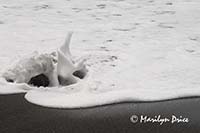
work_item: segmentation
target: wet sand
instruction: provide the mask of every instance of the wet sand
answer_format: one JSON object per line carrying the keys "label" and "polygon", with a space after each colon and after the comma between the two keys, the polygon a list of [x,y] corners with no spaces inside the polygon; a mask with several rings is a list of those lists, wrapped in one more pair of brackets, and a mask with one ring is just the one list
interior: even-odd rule
{"label": "wet sand", "polygon": [[[24,94],[17,94],[13,95],[0,95],[0,132],[3,133],[134,133],[140,133],[144,132],[153,133],[163,133],[168,132],[172,133],[181,132],[181,133],[198,132],[200,125],[200,118],[199,114],[200,110],[200,98],[196,98],[180,99],[168,101],[159,102],[143,103],[124,103],[91,108],[81,109],[55,109],[42,107],[29,103],[23,98]],[[132,123],[129,118],[133,115],[146,115],[152,117],[158,115],[169,118],[173,115],[187,117],[190,121],[187,123],[164,123],[163,125],[159,125],[159,123]]]}

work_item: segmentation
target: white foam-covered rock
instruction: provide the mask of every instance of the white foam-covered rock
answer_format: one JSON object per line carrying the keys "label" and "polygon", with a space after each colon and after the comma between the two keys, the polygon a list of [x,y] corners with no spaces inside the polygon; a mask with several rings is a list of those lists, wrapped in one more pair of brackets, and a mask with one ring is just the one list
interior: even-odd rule
{"label": "white foam-covered rock", "polygon": [[[80,78],[73,75],[74,72],[79,71],[83,73],[84,73],[88,72],[84,64],[84,60],[79,60],[79,62],[77,62],[73,60],[69,49],[69,45],[72,34],[72,32],[69,32],[66,39],[65,43],[59,48],[58,48],[57,52],[53,52],[49,54],[47,52],[46,54],[35,52],[32,54],[20,59],[17,62],[7,69],[4,70],[1,75],[2,80],[1,82],[6,86],[9,88],[16,85],[16,87],[16,88],[20,89],[20,87],[17,87],[17,86],[21,85],[21,90],[17,91],[18,92],[24,92],[24,90],[29,90],[30,88],[34,88],[36,87],[29,86],[28,83],[35,77],[43,77],[41,76],[37,76],[42,74],[43,75],[47,77],[49,81],[49,87],[59,87],[63,85],[65,86],[68,85],[77,83],[80,79]],[[12,89],[14,91],[17,89]],[[2,93],[5,92],[4,90]]]}

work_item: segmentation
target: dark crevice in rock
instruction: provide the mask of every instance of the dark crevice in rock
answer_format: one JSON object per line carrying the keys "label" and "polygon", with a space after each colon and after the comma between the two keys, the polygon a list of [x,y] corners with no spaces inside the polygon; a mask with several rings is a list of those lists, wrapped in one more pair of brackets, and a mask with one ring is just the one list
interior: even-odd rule
{"label": "dark crevice in rock", "polygon": [[11,79],[6,79],[7,82],[13,83],[15,81]]}
{"label": "dark crevice in rock", "polygon": [[86,72],[79,70],[77,71],[76,71],[72,74],[75,76],[81,79],[82,79],[86,76]]}
{"label": "dark crevice in rock", "polygon": [[39,87],[41,86],[45,87],[49,86],[50,82],[48,78],[48,77],[43,74],[39,74],[41,75],[38,75],[34,77],[32,77],[28,83],[28,84]]}

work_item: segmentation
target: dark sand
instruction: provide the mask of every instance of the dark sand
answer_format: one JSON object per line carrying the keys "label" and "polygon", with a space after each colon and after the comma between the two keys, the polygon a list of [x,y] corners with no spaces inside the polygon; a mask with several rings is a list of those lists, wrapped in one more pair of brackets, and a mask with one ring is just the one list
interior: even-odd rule
{"label": "dark sand", "polygon": [[[66,109],[55,109],[42,107],[29,103],[23,98],[24,94],[18,94],[14,95],[0,95],[0,133],[166,133],[164,132],[173,133],[198,133],[200,129],[200,98],[195,98],[181,99],[161,102],[143,103],[124,103],[104,106],[84,109],[76,109],[72,110]],[[133,115],[143,115],[152,116],[159,115],[170,118],[173,114],[177,116],[181,116],[189,118],[189,123],[181,123],[177,124],[165,123],[162,126],[157,123],[131,123],[129,118]]]}

